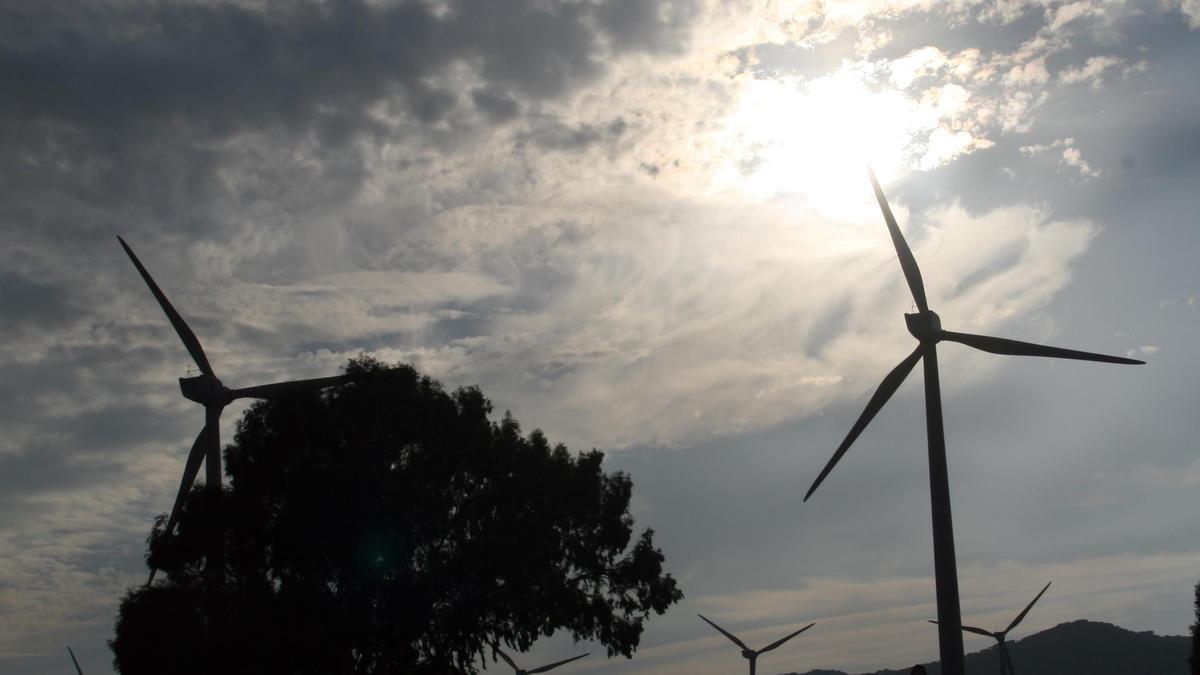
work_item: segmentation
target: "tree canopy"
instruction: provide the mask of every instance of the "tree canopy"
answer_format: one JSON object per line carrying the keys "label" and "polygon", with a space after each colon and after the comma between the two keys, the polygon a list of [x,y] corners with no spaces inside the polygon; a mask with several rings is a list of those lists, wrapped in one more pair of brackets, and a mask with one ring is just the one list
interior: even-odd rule
{"label": "tree canopy", "polygon": [[1191,653],[1189,659],[1189,663],[1192,675],[1200,675],[1200,582],[1198,582],[1194,589],[1195,593],[1194,599],[1195,621],[1191,627]]}
{"label": "tree canopy", "polygon": [[[512,415],[491,422],[492,405],[476,387],[450,393],[406,365],[389,367],[366,357],[349,363],[350,382],[320,395],[255,403],[239,422],[233,443],[224,449],[229,484],[216,504],[198,487],[191,493],[174,534],[166,535],[162,516],[149,536],[148,563],[166,573],[154,586],[132,589],[122,601],[112,646],[120,673],[472,673],[493,644],[526,651],[535,640],[563,628],[576,639],[596,639],[612,654],[633,655],[650,612],[661,614],[682,596],[647,528],[636,539],[629,509],[632,484],[627,474],[603,472],[601,451],[572,454],[536,430],[524,436]],[[225,578],[215,581],[204,574],[208,532],[224,524]]]}

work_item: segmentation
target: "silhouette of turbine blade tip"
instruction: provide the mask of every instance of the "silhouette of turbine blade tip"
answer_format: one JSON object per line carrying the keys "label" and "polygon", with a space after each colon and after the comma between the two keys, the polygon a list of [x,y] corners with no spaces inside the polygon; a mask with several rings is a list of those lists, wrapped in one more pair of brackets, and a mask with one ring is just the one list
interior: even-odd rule
{"label": "silhouette of turbine blade tip", "polygon": [[120,243],[171,324],[198,368],[204,373],[211,376],[214,372],[197,337],[187,323],[173,306],[145,267],[134,253],[132,249],[119,235],[118,237]]}
{"label": "silhouette of turbine blade tip", "polygon": [[955,342],[983,351],[996,354],[1053,358],[1130,365],[1145,365],[1143,360],[1115,356],[996,337],[951,331],[941,331],[939,337],[944,340]]}
{"label": "silhouette of turbine blade tip", "polygon": [[563,660],[542,666],[526,671],[530,675],[534,675],[548,671],[563,665],[583,658],[590,655],[590,653],[584,653],[586,654],[579,655]]}
{"label": "silhouette of turbine blade tip", "polygon": [[922,356],[922,347],[918,346],[915,350],[888,373],[878,387],[860,415],[838,448],[822,470],[807,493],[804,502],[808,499],[832,470],[877,414],[886,404],[903,383]]}
{"label": "silhouette of turbine blade tip", "polygon": [[802,628],[791,633],[758,651],[760,654],[770,651],[780,646],[814,626],[816,622],[814,622],[807,625]]}
{"label": "silhouette of turbine blade tip", "polygon": [[921,273],[918,265],[907,243],[891,210],[885,195],[872,170],[868,169],[872,187],[888,228],[901,267],[915,303],[923,313],[929,310]]}
{"label": "silhouette of turbine blade tip", "polygon": [[1011,622],[1006,631],[1011,630],[1017,626],[1025,617],[1035,604],[1049,588],[1052,582],[1053,581],[1047,583],[1035,597],[1031,600],[1017,617]]}
{"label": "silhouette of turbine blade tip", "polygon": [[706,617],[700,614],[697,614],[699,617],[715,629],[725,636],[736,645],[745,650],[751,650],[748,646],[733,634],[727,631]]}
{"label": "silhouette of turbine blade tip", "polygon": [[504,651],[500,649],[498,645],[493,645],[493,651],[497,654],[509,665],[516,670],[519,670],[518,666],[515,663]]}

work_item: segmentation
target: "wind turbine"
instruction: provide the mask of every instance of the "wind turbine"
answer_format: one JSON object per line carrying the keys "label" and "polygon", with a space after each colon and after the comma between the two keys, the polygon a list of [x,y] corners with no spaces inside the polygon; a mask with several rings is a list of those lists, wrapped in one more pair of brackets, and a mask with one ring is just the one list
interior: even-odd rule
{"label": "wind turbine", "polygon": [[78,675],[83,675],[83,672],[73,652],[69,646],[67,646],[68,651],[70,656]]}
{"label": "wind turbine", "polygon": [[496,645],[493,645],[493,651],[501,656],[502,659],[512,667],[517,675],[531,675],[548,671],[570,662],[586,657],[590,654],[587,653],[549,664],[528,670],[520,668],[511,658]]}
{"label": "wind turbine", "polygon": [[943,340],[956,342],[991,353],[1071,359],[1124,364],[1142,364],[1138,360],[1041,345],[994,337],[942,330],[939,316],[929,309],[920,271],[892,213],[881,188],[873,173],[869,171],[870,179],[885,220],[904,275],[919,311],[904,314],[909,332],[919,341],[919,346],[886,376],[845,438],[805,495],[806,502],[871,420],[895,392],[919,360],[924,360],[924,372],[936,587],[939,627],[939,648],[943,672],[947,675],[963,675],[964,667],[959,600],[938,371],[936,345]]}
{"label": "wind turbine", "polygon": [[741,655],[749,661],[749,675],[755,675],[757,658],[762,654],[775,649],[794,637],[812,627],[815,623],[810,624],[782,638],[759,650],[752,650],[738,638],[702,615],[698,614],[700,618],[725,636],[742,650]]}
{"label": "wind turbine", "polygon": [[[1049,587],[1052,582],[1048,582],[1044,588],[1028,604],[1004,630],[996,632],[992,632],[978,627],[963,625],[962,630],[997,639],[1001,668],[1001,675],[1015,675],[1015,670],[1006,643],[1006,635],[1021,622],[1033,606]],[[937,620],[929,623],[938,624]]]}
{"label": "wind turbine", "polygon": [[[219,422],[223,409],[234,400],[244,398],[279,399],[340,384],[346,380],[346,376],[338,376],[276,383],[230,390],[217,378],[195,334],[171,304],[125,240],[118,236],[121,245],[156,299],[201,372],[199,376],[179,378],[180,389],[184,397],[205,406],[205,424],[194,442],[188,457],[179,489],[165,531],[166,535],[172,531],[181,512],[182,506],[198,474],[201,463],[206,464],[206,486],[215,503],[221,492],[222,473]],[[210,575],[217,576],[223,572],[223,536],[221,528],[216,528],[207,566]],[[147,584],[153,581],[156,571],[152,567]]]}

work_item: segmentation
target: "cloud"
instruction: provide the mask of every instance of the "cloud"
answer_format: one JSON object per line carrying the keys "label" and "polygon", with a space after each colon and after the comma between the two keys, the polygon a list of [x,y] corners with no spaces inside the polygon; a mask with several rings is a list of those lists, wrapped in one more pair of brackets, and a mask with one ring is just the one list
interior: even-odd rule
{"label": "cloud", "polygon": [[[2,656],[60,648],[62,632],[82,625],[102,642],[124,585],[144,579],[139,556],[150,517],[166,506],[201,418],[176,389],[190,359],[112,238],[125,233],[192,326],[230,385],[332,374],[360,351],[414,363],[451,386],[478,383],[500,406],[577,448],[627,449],[729,442],[850,410],[913,345],[896,315],[911,304],[863,174],[865,149],[888,154],[888,195],[924,269],[931,299],[950,327],[986,333],[1009,325],[1025,339],[1047,337],[1063,329],[1038,315],[1071,281],[1106,216],[1027,186],[1095,177],[1117,161],[1092,140],[1110,127],[1065,127],[1055,105],[1086,103],[1092,111],[1163,67],[1162,54],[1117,42],[1129,5],[1077,3],[812,3],[480,2],[304,2],[279,8],[255,3],[54,3],[8,12],[0,41],[1,251],[0,466],[5,559],[0,576],[6,618]],[[950,352],[944,358],[971,360],[946,390],[964,393],[999,365]],[[1026,166],[995,192],[982,182],[1023,158]],[[908,595],[894,617],[925,618]],[[1173,345],[1147,333],[1121,345]],[[1151,470],[1139,486],[1164,479]],[[1139,155],[1139,177],[1152,165]]]}
{"label": "cloud", "polygon": [[1200,28],[1200,1],[1196,0],[1180,0],[1179,7],[1181,11],[1187,19],[1189,26],[1193,29]]}
{"label": "cloud", "polygon": [[1049,80],[1049,74],[1046,67],[1044,58],[1039,57],[1026,63],[1012,67],[1005,77],[1005,83],[1011,86],[1028,86],[1044,84]]}
{"label": "cloud", "polygon": [[1059,73],[1059,81],[1063,84],[1071,84],[1086,83],[1093,87],[1099,87],[1102,83],[1102,77],[1105,72],[1124,63],[1123,59],[1111,56],[1098,56],[1089,58],[1083,67],[1069,67]]}
{"label": "cloud", "polygon": [[[490,333],[454,340],[444,345],[384,351],[389,358],[411,359],[422,369],[454,382],[480,382],[515,411],[540,410],[546,431],[573,442],[612,448],[641,443],[675,445],[762,428],[814,411],[869,387],[907,351],[899,325],[879,319],[879,308],[906,304],[888,243],[874,218],[851,225],[828,222],[814,214],[761,206],[734,209],[679,201],[666,209],[667,196],[644,194],[645,203],[632,203],[626,193],[623,204],[571,245],[546,249],[543,263],[564,272],[541,302],[524,310],[490,314]],[[947,318],[964,330],[985,329],[1045,303],[1067,282],[1069,262],[1082,253],[1095,229],[1086,223],[1049,220],[1040,210],[1022,205],[975,216],[954,204],[927,212],[913,246],[926,267],[927,285]],[[866,350],[878,356],[863,361],[863,343],[895,344],[894,350]],[[518,250],[496,249],[488,257],[514,256]],[[510,282],[517,297],[526,294],[521,280]],[[581,203],[570,211],[589,214],[595,208]],[[651,216],[647,204],[655,202],[663,215]],[[616,204],[615,197],[596,196],[600,203]],[[794,291],[821,287],[820,295]]]}
{"label": "cloud", "polygon": [[1153,345],[1143,345],[1126,351],[1127,355],[1131,358],[1138,356],[1153,355],[1159,353],[1160,347]]}
{"label": "cloud", "polygon": [[1092,168],[1087,161],[1082,158],[1082,154],[1077,147],[1068,147],[1063,150],[1062,157],[1063,163],[1076,168],[1082,177],[1087,178],[1097,177],[1101,175],[1100,171]]}
{"label": "cloud", "polygon": [[1021,155],[1031,158],[1062,147],[1060,166],[1068,166],[1077,170],[1082,181],[1102,175],[1101,171],[1092,167],[1083,157],[1081,151],[1076,147],[1074,138],[1057,139],[1050,144],[1035,144],[1018,147]]}

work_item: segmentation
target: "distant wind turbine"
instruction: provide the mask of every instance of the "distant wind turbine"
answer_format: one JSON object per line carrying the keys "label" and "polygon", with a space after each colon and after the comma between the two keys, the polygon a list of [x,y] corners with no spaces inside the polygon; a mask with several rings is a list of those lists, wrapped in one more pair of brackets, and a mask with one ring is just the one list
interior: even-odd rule
{"label": "distant wind turbine", "polygon": [[[1004,630],[996,632],[992,632],[978,627],[963,625],[962,630],[997,639],[999,656],[1001,663],[1000,675],[1015,675],[1015,670],[1006,643],[1006,635],[1021,622],[1033,606],[1049,587],[1051,582],[1048,582],[1044,588],[1040,591]],[[929,623],[938,624],[937,620]]]}
{"label": "distant wind turbine", "polygon": [[[223,408],[233,401],[242,398],[277,399],[330,387],[346,381],[346,376],[338,376],[276,383],[231,390],[217,378],[195,334],[171,304],[124,239],[118,236],[121,245],[156,299],[201,372],[201,375],[178,379],[184,397],[205,406],[205,425],[195,440],[187,460],[179,489],[164,534],[170,534],[176,524],[184,502],[197,476],[201,463],[206,464],[206,486],[215,503],[220,494],[222,481],[219,421]],[[215,577],[223,573],[223,531],[217,527],[208,561],[208,572]],[[147,584],[152,582],[156,571],[152,567]]]}
{"label": "distant wind turbine", "polygon": [[964,675],[964,667],[959,600],[937,360],[936,344],[944,340],[961,343],[990,353],[1084,360],[1123,364],[1142,364],[1138,360],[1033,344],[1007,339],[942,330],[939,316],[929,309],[919,268],[898,226],[876,177],[869,171],[870,179],[885,220],[904,275],[919,311],[905,315],[908,330],[921,344],[887,375],[848,434],[805,495],[806,502],[868,424],[900,386],[919,360],[924,360],[924,370],[929,466],[930,475],[940,659],[945,675]]}
{"label": "distant wind turbine", "polygon": [[812,627],[815,623],[810,624],[782,638],[759,650],[752,650],[738,638],[702,615],[698,614],[700,618],[725,636],[742,650],[741,655],[749,661],[749,675],[755,675],[757,658],[762,654],[775,649],[794,637]]}
{"label": "distant wind turbine", "polygon": [[69,646],[67,646],[68,651],[70,656],[78,675],[83,675],[83,672],[73,652]]}
{"label": "distant wind turbine", "polygon": [[570,662],[586,657],[590,654],[587,653],[549,664],[528,670],[520,668],[506,653],[497,646],[493,644],[493,649],[508,665],[512,667],[517,675],[533,675],[537,673],[543,673]]}

